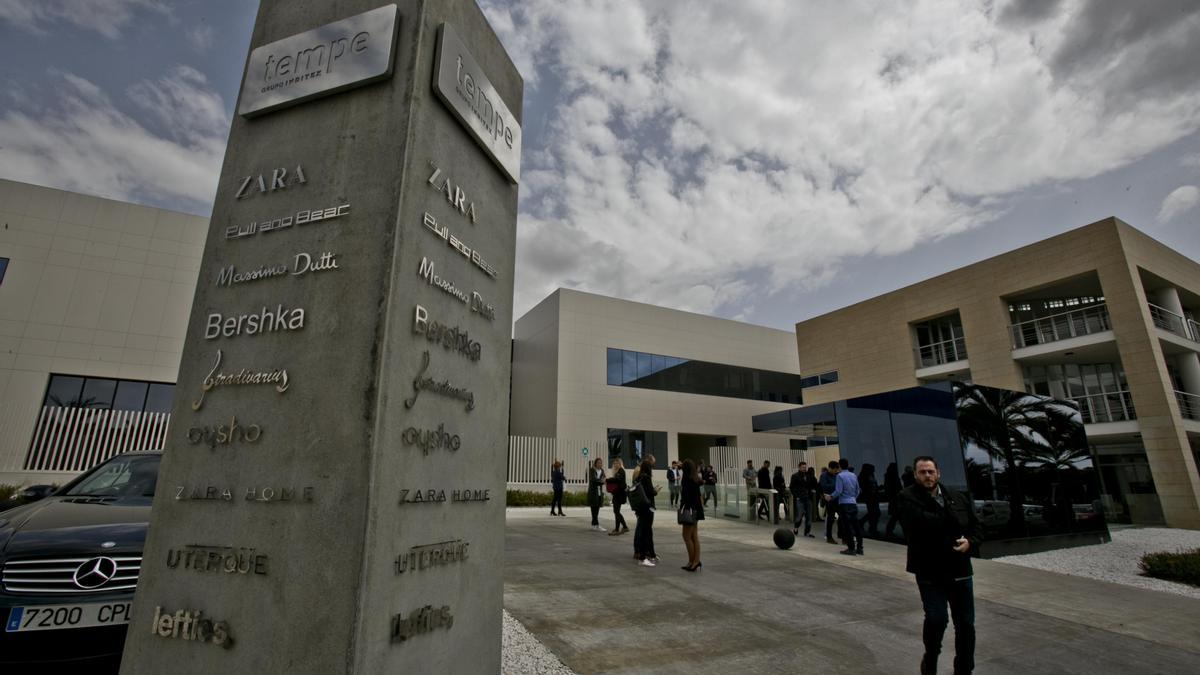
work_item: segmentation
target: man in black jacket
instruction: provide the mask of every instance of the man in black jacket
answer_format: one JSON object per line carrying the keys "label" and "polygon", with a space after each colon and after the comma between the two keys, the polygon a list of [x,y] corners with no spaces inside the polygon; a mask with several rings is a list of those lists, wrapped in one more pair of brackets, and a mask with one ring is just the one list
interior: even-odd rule
{"label": "man in black jacket", "polygon": [[798,471],[793,474],[790,479],[789,490],[794,501],[794,520],[793,534],[798,535],[802,523],[805,537],[814,537],[811,533],[812,519],[810,510],[812,503],[811,495],[812,487],[809,483],[810,479],[807,474],[807,463],[802,461],[798,464]]}
{"label": "man in black jacket", "polygon": [[954,674],[963,675],[973,672],[975,644],[974,611],[971,556],[978,554],[983,534],[968,496],[950,490],[940,483],[940,473],[933,457],[922,456],[915,459],[915,484],[902,490],[896,500],[907,545],[907,571],[915,575],[925,612],[923,639],[925,650],[920,666],[922,675],[935,673],[944,633],[948,622],[947,606],[955,628]]}

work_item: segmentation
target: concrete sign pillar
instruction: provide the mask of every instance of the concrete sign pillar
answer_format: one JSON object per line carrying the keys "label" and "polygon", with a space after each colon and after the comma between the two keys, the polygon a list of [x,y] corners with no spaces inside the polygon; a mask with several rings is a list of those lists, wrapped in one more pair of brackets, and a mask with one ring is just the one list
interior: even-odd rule
{"label": "concrete sign pillar", "polygon": [[520,161],[522,80],[477,6],[469,0],[311,3],[263,0],[217,194],[178,379],[176,397],[122,665],[123,673],[192,672],[294,673],[496,672],[500,671],[503,527],[516,212]]}

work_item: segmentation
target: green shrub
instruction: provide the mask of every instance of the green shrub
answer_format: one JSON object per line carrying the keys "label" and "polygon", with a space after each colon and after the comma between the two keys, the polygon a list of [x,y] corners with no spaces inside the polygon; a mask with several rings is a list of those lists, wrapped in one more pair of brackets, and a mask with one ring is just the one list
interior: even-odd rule
{"label": "green shrub", "polygon": [[1146,553],[1141,559],[1139,565],[1144,575],[1156,578],[1179,582],[1200,587],[1200,548],[1188,551]]}
{"label": "green shrub", "polygon": [[[553,496],[551,492],[539,492],[523,490],[510,490],[506,491],[506,506],[521,507],[532,507],[536,506],[547,507],[551,504]],[[586,492],[575,492],[565,491],[563,497],[563,506],[587,506]]]}
{"label": "green shrub", "polygon": [[14,494],[20,490],[20,486],[5,484],[0,484],[0,504],[6,501]]}

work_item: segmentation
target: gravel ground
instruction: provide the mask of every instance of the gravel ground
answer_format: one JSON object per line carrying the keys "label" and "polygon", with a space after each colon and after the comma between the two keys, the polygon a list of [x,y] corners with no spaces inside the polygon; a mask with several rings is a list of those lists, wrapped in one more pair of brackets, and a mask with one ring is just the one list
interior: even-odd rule
{"label": "gravel ground", "polygon": [[568,668],[518,621],[505,610],[503,613],[502,670],[503,675],[574,675],[572,671]]}
{"label": "gravel ground", "polygon": [[1165,551],[1192,550],[1200,547],[1200,531],[1163,528],[1129,528],[1112,530],[1112,543],[1057,550],[1025,555],[999,557],[996,561],[1073,575],[1098,579],[1136,587],[1173,593],[1200,599],[1200,588],[1174,582],[1141,576],[1138,564],[1143,553]]}

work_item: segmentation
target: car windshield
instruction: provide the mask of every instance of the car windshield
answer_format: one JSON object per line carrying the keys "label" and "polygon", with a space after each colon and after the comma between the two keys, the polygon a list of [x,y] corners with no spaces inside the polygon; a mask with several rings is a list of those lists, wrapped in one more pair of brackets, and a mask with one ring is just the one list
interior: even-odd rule
{"label": "car windshield", "polygon": [[158,470],[161,457],[157,455],[131,454],[117,456],[96,468],[82,480],[61,495],[70,496],[152,497],[155,492]]}

